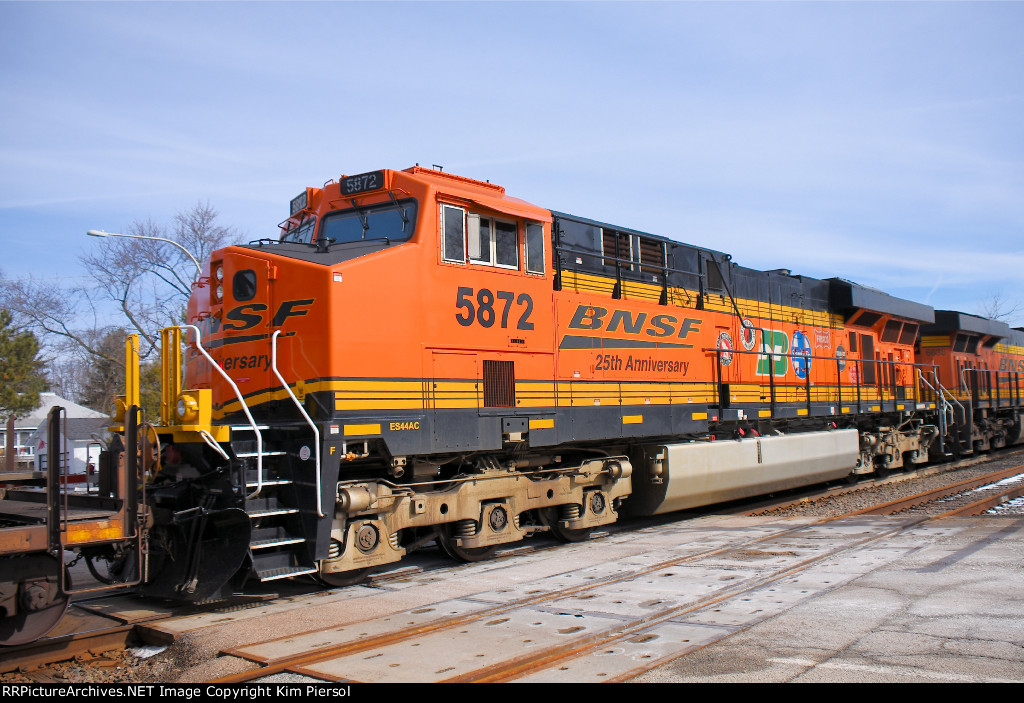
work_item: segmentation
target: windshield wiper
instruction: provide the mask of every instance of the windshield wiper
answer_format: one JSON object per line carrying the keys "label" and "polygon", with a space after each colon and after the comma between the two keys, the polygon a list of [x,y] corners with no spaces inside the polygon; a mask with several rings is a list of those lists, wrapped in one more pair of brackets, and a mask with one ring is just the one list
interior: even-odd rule
{"label": "windshield wiper", "polygon": [[400,214],[403,224],[402,231],[405,232],[406,227],[409,222],[406,209],[400,207],[396,198],[393,191],[389,190],[388,193],[396,209]]}
{"label": "windshield wiper", "polygon": [[363,233],[362,238],[365,239],[365,235],[369,228],[368,219],[365,213],[362,212],[358,207],[354,198],[349,199],[353,209],[360,218],[362,225],[363,229]]}

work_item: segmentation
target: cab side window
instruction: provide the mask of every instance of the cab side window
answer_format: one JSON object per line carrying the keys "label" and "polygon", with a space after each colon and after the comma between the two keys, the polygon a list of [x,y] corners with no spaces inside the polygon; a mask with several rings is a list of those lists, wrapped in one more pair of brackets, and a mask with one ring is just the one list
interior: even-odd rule
{"label": "cab side window", "polygon": [[442,238],[442,252],[444,261],[456,263],[465,263],[466,259],[465,252],[465,211],[461,208],[448,205],[441,205]]}
{"label": "cab side window", "polygon": [[526,269],[530,273],[543,275],[545,273],[544,242],[543,228],[540,223],[530,222],[526,222]]}
{"label": "cab side window", "polygon": [[471,213],[467,217],[467,222],[469,259],[472,263],[519,270],[519,255],[518,228],[515,223]]}
{"label": "cab side window", "polygon": [[445,262],[463,264],[467,263],[521,271],[521,258],[525,257],[526,272],[543,276],[546,270],[544,232],[542,223],[526,221],[523,225],[524,236],[520,237],[520,224],[514,220],[470,212],[456,205],[440,204],[440,213],[442,258]]}
{"label": "cab side window", "polygon": [[519,266],[518,226],[514,223],[495,221],[495,265],[518,270]]}

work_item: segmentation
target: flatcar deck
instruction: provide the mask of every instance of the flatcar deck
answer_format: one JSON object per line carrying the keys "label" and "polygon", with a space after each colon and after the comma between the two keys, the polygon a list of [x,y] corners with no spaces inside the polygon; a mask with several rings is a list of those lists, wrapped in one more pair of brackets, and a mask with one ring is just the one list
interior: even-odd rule
{"label": "flatcar deck", "polygon": [[[49,545],[47,518],[48,509],[45,492],[40,489],[19,489],[8,492],[5,500],[0,501],[0,554],[16,554],[27,549],[46,550]],[[58,503],[58,521],[69,535],[74,534],[77,541],[84,535],[94,535],[111,534],[111,529],[121,535],[122,530],[114,526],[121,513],[121,501],[98,496],[67,494]]]}
{"label": "flatcar deck", "polygon": [[[8,520],[21,522],[27,525],[34,525],[45,524],[47,513],[47,505],[42,503],[12,499],[0,501],[0,520]],[[108,519],[118,512],[114,510],[66,506],[60,505],[61,518],[71,522],[77,522],[98,519]]]}

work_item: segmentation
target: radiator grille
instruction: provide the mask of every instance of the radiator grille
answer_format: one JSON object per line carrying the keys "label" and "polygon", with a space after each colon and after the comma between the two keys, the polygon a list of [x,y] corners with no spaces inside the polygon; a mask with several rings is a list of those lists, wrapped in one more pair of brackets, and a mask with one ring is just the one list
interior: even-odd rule
{"label": "radiator grille", "polygon": [[515,388],[514,361],[499,361],[483,360],[483,391],[485,407],[515,407]]}

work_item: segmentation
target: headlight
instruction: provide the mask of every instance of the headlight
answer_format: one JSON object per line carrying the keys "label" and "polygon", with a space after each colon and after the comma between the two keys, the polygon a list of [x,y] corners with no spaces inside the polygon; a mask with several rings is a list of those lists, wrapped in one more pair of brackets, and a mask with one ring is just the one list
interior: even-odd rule
{"label": "headlight", "polygon": [[219,284],[215,287],[215,296],[216,300],[223,300],[223,285]]}
{"label": "headlight", "polygon": [[215,277],[218,282],[223,280],[224,276],[223,266],[218,266],[215,270]]}
{"label": "headlight", "polygon": [[176,406],[177,414],[180,420],[185,421],[193,420],[197,416],[198,406],[196,399],[188,395],[183,395],[179,397]]}

